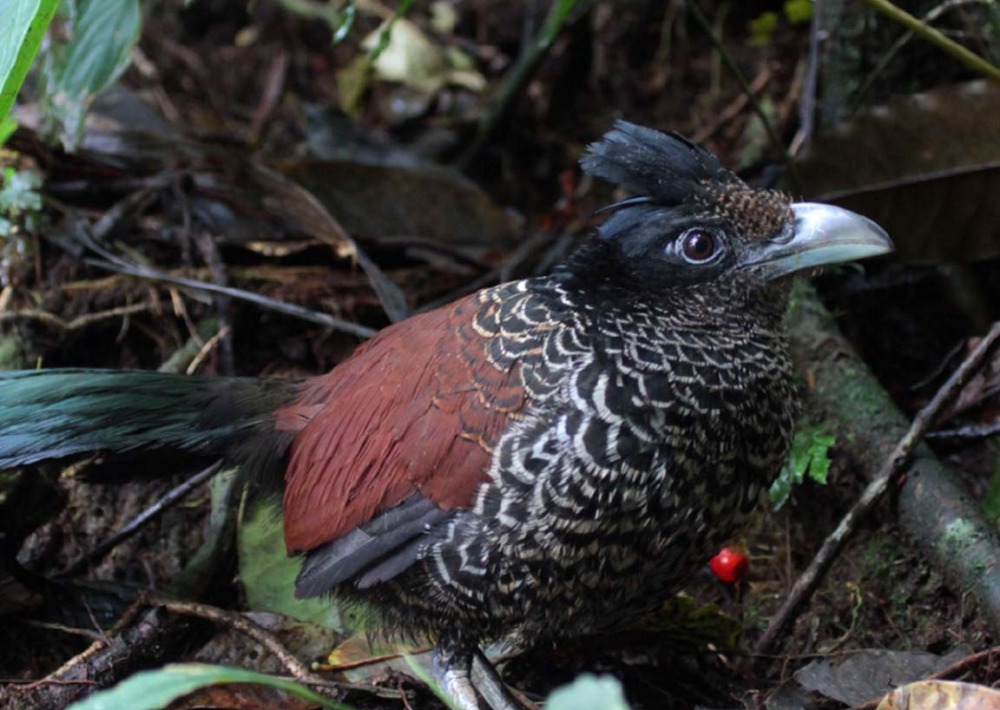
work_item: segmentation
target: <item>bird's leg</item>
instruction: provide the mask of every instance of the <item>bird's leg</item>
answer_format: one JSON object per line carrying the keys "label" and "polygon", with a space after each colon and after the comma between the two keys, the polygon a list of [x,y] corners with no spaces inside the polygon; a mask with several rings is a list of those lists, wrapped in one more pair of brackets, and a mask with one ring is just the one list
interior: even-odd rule
{"label": "bird's leg", "polygon": [[482,710],[471,680],[472,659],[474,646],[470,646],[467,642],[450,637],[443,637],[439,641],[434,653],[434,669],[443,690],[454,702],[460,710]]}
{"label": "bird's leg", "polygon": [[484,710],[479,698],[486,702],[490,710],[524,710],[523,705],[516,701],[506,688],[493,666],[485,657],[475,643],[470,643],[466,640],[445,637],[440,640],[434,654],[434,669],[445,692],[461,710]]}
{"label": "bird's leg", "polygon": [[472,665],[472,683],[482,697],[493,710],[524,710],[524,705],[513,696],[499,675],[496,669],[478,646],[474,650]]}

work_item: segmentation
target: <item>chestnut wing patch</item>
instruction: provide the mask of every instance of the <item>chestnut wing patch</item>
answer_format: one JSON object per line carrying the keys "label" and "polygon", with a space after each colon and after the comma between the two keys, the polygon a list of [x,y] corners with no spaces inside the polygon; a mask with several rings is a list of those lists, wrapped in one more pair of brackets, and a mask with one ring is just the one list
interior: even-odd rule
{"label": "chestnut wing patch", "polygon": [[391,325],[327,375],[308,381],[298,401],[277,411],[276,428],[297,433],[291,449],[284,499],[285,542],[290,553],[307,551],[341,537],[371,521],[380,512],[396,506],[415,493],[444,510],[471,505],[481,483],[486,481],[491,452],[510,419],[528,404],[518,360],[499,361],[489,356],[490,342],[496,335],[480,324],[498,319],[483,317],[483,310],[498,309],[497,301],[477,294],[449,306]]}

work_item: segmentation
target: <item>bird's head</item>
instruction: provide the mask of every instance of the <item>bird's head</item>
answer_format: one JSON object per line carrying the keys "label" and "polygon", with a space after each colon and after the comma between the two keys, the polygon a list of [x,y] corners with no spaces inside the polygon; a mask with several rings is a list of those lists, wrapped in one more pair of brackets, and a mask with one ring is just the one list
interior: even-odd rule
{"label": "bird's head", "polygon": [[751,187],[721,165],[713,154],[681,137],[619,121],[609,133],[589,147],[581,162],[585,171],[615,183],[637,194],[605,209],[613,214],[600,228],[595,242],[570,263],[588,273],[588,278],[628,285],[629,289],[658,293],[731,283],[748,293],[770,291],[769,286],[800,270],[883,254],[893,250],[892,241],[878,225],[860,215],[834,206],[811,203],[794,203],[782,192]]}

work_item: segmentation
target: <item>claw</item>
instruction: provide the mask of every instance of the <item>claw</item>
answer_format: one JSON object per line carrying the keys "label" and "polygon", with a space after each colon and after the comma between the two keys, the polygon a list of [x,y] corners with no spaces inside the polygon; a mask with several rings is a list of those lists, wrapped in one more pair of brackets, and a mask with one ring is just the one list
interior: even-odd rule
{"label": "claw", "polygon": [[469,651],[466,644],[442,639],[434,653],[434,669],[443,690],[460,710],[528,710],[525,705],[515,698],[504,683],[492,664],[476,645]]}

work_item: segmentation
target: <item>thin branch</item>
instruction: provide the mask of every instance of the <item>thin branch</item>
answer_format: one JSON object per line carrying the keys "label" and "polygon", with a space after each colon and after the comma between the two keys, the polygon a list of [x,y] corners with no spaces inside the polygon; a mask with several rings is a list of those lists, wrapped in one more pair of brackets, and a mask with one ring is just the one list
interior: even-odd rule
{"label": "thin branch", "polygon": [[104,311],[82,315],[67,321],[49,312],[35,309],[0,312],[0,322],[11,320],[35,320],[61,331],[72,331],[81,329],[99,321],[119,317],[126,317],[130,315],[150,310],[152,306],[148,303],[139,303],[118,307]]}
{"label": "thin branch", "polygon": [[[950,665],[920,680],[952,680],[960,677],[976,666],[993,661],[996,657],[1000,657],[1000,647],[992,647],[986,650],[969,655]],[[855,707],[850,710],[878,710],[884,698],[880,697]]]}
{"label": "thin branch", "polygon": [[[908,30],[894,42],[892,46],[882,55],[854,93],[851,112],[855,113],[862,108],[864,99],[874,85],[876,80],[904,46],[914,38],[915,34],[912,30]],[[994,0],[946,0],[923,15],[921,22],[928,24],[935,22],[939,17],[949,10],[969,4],[984,4],[988,5]]]}
{"label": "thin branch", "polygon": [[960,44],[952,40],[935,28],[929,25],[895,5],[888,0],[863,0],[869,6],[910,30],[918,36],[934,45],[974,71],[978,72],[1000,83],[1000,69]]}
{"label": "thin branch", "polygon": [[42,679],[30,683],[26,689],[63,680],[73,669],[87,664],[91,658],[108,647],[111,643],[111,638],[121,633],[137,619],[143,606],[137,602],[133,602],[126,610],[107,633],[102,633],[101,638],[97,639],[86,649],[64,663],[57,669]]}
{"label": "thin branch", "polygon": [[787,166],[789,178],[798,186],[801,182],[791,157],[771,121],[746,78],[721,39],[715,32],[696,0],[689,0],[687,4],[693,18],[709,38],[731,73],[736,79],[754,111],[760,119],[774,150],[781,156],[783,163]]}
{"label": "thin branch", "polygon": [[375,330],[322,313],[239,289],[171,275],[150,267],[130,262],[115,254],[98,243],[89,235],[82,233],[78,236],[89,249],[99,255],[102,259],[86,259],[86,263],[111,271],[143,279],[167,283],[181,287],[233,298],[254,304],[262,308],[309,321],[366,339],[376,334]]}
{"label": "thin branch", "polygon": [[230,326],[224,326],[202,346],[187,368],[185,374],[190,375],[194,374],[212,351],[230,332]]}
{"label": "thin branch", "polygon": [[782,605],[755,646],[755,655],[767,654],[796,617],[800,609],[809,599],[859,523],[878,503],[903,471],[915,448],[943,409],[977,373],[1000,337],[1000,321],[998,321],[916,417],[907,431],[860,498],[824,542],[807,569],[800,576]]}
{"label": "thin branch", "polygon": [[516,63],[505,76],[499,92],[489,108],[483,115],[477,128],[477,133],[471,145],[457,161],[460,168],[468,167],[478,155],[495,130],[516,96],[534,72],[540,61],[546,54],[572,14],[576,13],[577,17],[583,15],[595,0],[555,0],[538,34],[517,59]]}
{"label": "thin branch", "polygon": [[286,648],[275,635],[239,613],[200,603],[167,599],[148,594],[143,597],[146,603],[152,606],[160,606],[173,613],[201,618],[239,632],[251,638],[275,656],[292,676],[298,680],[322,686],[328,685],[326,681],[313,673]]}
{"label": "thin branch", "polygon": [[182,500],[196,488],[211,478],[222,467],[222,461],[217,461],[170,491],[134,518],[116,533],[99,544],[93,549],[68,567],[62,574],[69,576],[78,573],[91,564],[102,558],[112,549],[137,533],[147,524],[171,507]]}

